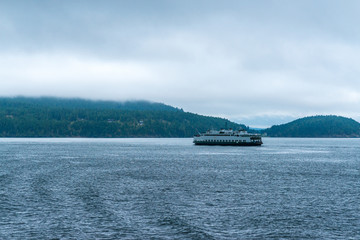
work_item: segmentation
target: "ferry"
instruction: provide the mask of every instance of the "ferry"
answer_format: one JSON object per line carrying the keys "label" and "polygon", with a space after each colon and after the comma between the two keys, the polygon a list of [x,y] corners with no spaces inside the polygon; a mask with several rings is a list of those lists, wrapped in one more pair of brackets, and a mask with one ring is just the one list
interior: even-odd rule
{"label": "ferry", "polygon": [[260,146],[263,144],[262,139],[260,134],[255,134],[249,133],[243,129],[237,130],[227,129],[229,130],[222,129],[220,130],[209,130],[204,133],[200,133],[194,136],[193,141],[194,145],[221,145],[244,146]]}

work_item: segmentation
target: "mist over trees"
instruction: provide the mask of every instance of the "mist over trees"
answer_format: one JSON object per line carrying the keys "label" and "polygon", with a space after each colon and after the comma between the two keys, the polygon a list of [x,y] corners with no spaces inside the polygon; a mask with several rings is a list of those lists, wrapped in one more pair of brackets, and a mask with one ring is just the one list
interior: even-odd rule
{"label": "mist over trees", "polygon": [[18,97],[16,98],[0,98],[0,137],[191,137],[199,131],[201,132],[211,128],[217,129],[227,127],[236,129],[241,128],[247,128],[243,125],[234,123],[222,118],[211,117],[185,112],[181,109],[176,108],[163,104],[144,101],[115,102],[109,101],[94,101],[79,99],[41,98],[32,98]]}

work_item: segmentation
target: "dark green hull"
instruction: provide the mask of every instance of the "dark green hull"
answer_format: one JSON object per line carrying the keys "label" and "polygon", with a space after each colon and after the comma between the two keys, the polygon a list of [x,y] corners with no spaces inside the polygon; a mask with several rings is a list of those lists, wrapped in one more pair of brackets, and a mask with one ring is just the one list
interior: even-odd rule
{"label": "dark green hull", "polygon": [[213,142],[201,141],[197,141],[193,143],[196,145],[210,145],[227,146],[261,146],[262,144],[262,142]]}

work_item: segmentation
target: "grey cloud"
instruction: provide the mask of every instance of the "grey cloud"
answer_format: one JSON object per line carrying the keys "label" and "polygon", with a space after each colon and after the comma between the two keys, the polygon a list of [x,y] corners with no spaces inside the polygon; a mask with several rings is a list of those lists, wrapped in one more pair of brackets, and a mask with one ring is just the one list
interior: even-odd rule
{"label": "grey cloud", "polygon": [[358,44],[360,31],[356,24],[360,18],[357,12],[360,5],[357,1],[347,1],[343,3],[336,1],[192,1],[188,0],[180,1],[109,1],[41,1],[26,0],[20,1],[0,1],[0,79],[2,85],[0,95],[50,95],[121,100],[128,99],[145,99],[173,104],[186,110],[209,115],[227,116],[234,120],[243,119],[258,124],[254,117],[266,116],[270,119],[285,119],[315,113],[342,114],[355,117],[360,104],[360,86],[359,75],[360,49]]}

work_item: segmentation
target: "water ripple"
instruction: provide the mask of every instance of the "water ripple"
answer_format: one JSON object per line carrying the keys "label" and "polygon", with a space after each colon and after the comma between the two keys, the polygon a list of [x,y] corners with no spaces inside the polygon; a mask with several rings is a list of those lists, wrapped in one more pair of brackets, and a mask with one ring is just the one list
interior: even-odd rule
{"label": "water ripple", "polygon": [[308,139],[264,139],[265,144],[258,148],[224,147],[195,147],[189,139],[0,139],[0,239],[360,239],[360,190],[359,186],[360,172],[360,149],[355,139],[311,139],[309,144]]}

